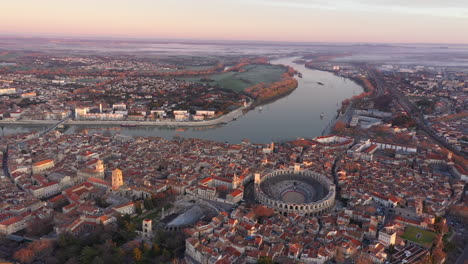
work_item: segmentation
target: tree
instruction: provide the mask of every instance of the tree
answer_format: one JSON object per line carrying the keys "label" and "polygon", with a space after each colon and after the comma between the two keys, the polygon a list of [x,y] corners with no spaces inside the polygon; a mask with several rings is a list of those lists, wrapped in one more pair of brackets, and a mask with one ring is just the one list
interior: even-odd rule
{"label": "tree", "polygon": [[388,95],[381,95],[383,96],[379,96],[374,99],[373,98],[375,108],[381,111],[388,111],[390,110],[389,107],[391,103],[393,100],[392,96]]}
{"label": "tree", "polygon": [[216,189],[219,194],[221,198],[225,198],[228,192],[228,187],[224,185],[219,185],[221,186],[216,187]]}
{"label": "tree", "polygon": [[104,264],[106,263],[102,257],[98,256],[97,256],[93,259],[92,263],[95,264]]}
{"label": "tree", "polygon": [[22,248],[14,253],[13,258],[21,262],[22,263],[31,263],[34,259],[34,252],[30,249],[26,248]]}
{"label": "tree", "polygon": [[431,254],[436,264],[437,263],[443,263],[443,262],[445,259],[447,254],[442,250],[441,246],[437,245],[432,250]]}
{"label": "tree", "polygon": [[97,197],[96,199],[95,197],[95,202],[98,207],[102,208],[106,208],[111,205],[106,201],[106,200],[101,197]]}
{"label": "tree", "polygon": [[434,226],[436,231],[443,236],[444,235],[449,231],[448,224],[447,226],[446,221],[447,220],[443,219],[438,220]]}
{"label": "tree", "polygon": [[342,121],[336,121],[336,122],[333,128],[333,132],[338,133],[338,132],[342,132],[346,127],[346,123],[345,123]]}
{"label": "tree", "polygon": [[271,257],[267,256],[262,256],[258,259],[257,264],[273,264],[273,259],[272,261]]}
{"label": "tree", "polygon": [[144,200],[144,205],[145,209],[150,210],[154,208],[154,205],[151,199],[152,198],[148,198]]}
{"label": "tree", "polygon": [[52,217],[42,219],[40,218],[35,218],[35,220],[29,222],[26,229],[26,233],[34,237],[39,237],[47,234],[53,231],[53,221]]}
{"label": "tree", "polygon": [[138,248],[134,248],[133,251],[133,258],[135,262],[139,263],[142,259],[142,253],[140,249]]}
{"label": "tree", "polygon": [[136,212],[138,215],[141,215],[143,211],[142,210],[142,205],[141,201],[137,201],[135,204]]}
{"label": "tree", "polygon": [[80,263],[92,263],[93,259],[97,256],[98,256],[99,252],[95,249],[93,247],[87,246],[82,249],[80,256]]}
{"label": "tree", "polygon": [[166,259],[170,259],[171,258],[171,254],[165,247],[162,252],[162,256]]}
{"label": "tree", "polygon": [[403,127],[411,127],[416,125],[416,124],[412,118],[410,116],[406,115],[400,115],[396,117],[392,120],[393,125]]}
{"label": "tree", "polygon": [[153,244],[151,252],[152,257],[153,256],[157,256],[161,255],[161,250],[158,244],[154,243]]}
{"label": "tree", "polygon": [[396,252],[395,246],[392,244],[391,244],[388,249],[389,253],[392,254]]}
{"label": "tree", "polygon": [[147,257],[151,255],[152,245],[147,243],[142,243],[141,249],[143,256]]}
{"label": "tree", "polygon": [[42,239],[42,240],[35,241],[29,244],[28,247],[30,249],[35,253],[35,257],[37,258],[41,258],[47,255],[50,255],[52,252],[54,248],[54,242],[51,240],[46,239]]}
{"label": "tree", "polygon": [[261,220],[260,221],[265,218],[271,217],[274,214],[274,210],[265,206],[260,205],[253,208],[253,210],[257,218]]}

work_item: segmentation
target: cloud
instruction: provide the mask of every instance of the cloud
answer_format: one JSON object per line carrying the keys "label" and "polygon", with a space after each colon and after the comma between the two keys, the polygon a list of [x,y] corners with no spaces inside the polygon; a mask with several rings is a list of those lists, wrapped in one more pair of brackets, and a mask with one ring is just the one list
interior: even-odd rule
{"label": "cloud", "polygon": [[280,0],[253,0],[249,1],[245,0],[245,4],[255,4],[259,5],[291,8],[312,9],[330,11],[368,12],[376,13],[389,14],[417,15],[452,18],[468,18],[468,6],[465,1],[453,0],[439,1],[441,0],[394,0],[390,2],[387,0],[342,0],[338,1],[314,0],[303,1],[299,0],[292,1]]}

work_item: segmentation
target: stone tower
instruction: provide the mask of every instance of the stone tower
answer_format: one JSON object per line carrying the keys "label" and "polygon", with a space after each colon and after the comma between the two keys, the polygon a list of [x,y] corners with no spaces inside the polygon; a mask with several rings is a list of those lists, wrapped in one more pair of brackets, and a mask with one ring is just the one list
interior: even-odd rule
{"label": "stone tower", "polygon": [[114,169],[112,173],[112,187],[116,189],[123,185],[123,178],[122,171],[119,169]]}
{"label": "stone tower", "polygon": [[143,236],[146,237],[151,237],[152,235],[152,220],[150,219],[144,219],[142,223]]}
{"label": "stone tower", "polygon": [[254,183],[257,184],[255,185],[260,184],[260,173],[255,173],[254,176]]}

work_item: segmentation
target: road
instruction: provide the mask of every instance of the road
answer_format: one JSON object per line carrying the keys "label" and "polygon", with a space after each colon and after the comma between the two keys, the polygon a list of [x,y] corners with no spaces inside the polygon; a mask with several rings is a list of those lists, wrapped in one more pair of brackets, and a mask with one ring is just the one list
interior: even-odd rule
{"label": "road", "polygon": [[370,70],[369,75],[374,79],[379,90],[383,91],[387,90],[393,97],[403,108],[410,116],[416,123],[419,129],[423,131],[431,138],[439,144],[447,149],[460,156],[466,157],[466,155],[456,149],[443,138],[438,135],[432,128],[424,118],[422,114],[416,106],[408,100],[404,94],[400,91],[394,87],[390,86],[386,86],[380,75],[374,70]]}

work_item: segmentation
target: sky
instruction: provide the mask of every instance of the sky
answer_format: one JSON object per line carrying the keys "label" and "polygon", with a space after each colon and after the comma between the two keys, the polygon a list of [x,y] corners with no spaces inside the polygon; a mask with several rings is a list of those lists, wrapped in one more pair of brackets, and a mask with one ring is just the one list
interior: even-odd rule
{"label": "sky", "polygon": [[93,37],[194,39],[225,40],[250,40],[304,42],[434,43],[468,43],[468,0],[271,0],[78,0],[16,0],[1,2],[0,35]]}

